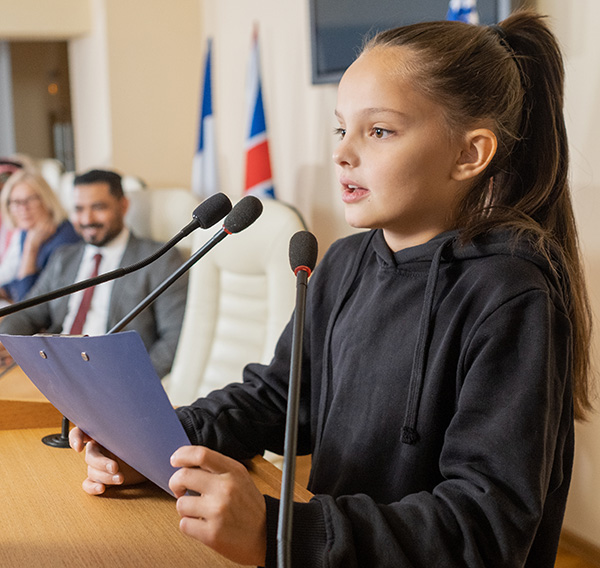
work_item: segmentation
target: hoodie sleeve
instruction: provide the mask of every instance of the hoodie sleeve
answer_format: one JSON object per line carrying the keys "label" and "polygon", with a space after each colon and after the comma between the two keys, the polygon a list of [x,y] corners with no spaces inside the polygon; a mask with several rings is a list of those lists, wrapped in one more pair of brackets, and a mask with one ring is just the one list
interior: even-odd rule
{"label": "hoodie sleeve", "polygon": [[[293,566],[359,567],[363,566],[476,567],[553,566],[570,478],[573,433],[570,382],[570,325],[566,316],[552,304],[545,292],[537,290],[522,294],[501,305],[474,329],[461,359],[462,375],[455,414],[446,432],[439,462],[442,481],[430,490],[407,495],[389,504],[378,504],[365,495],[317,496],[308,504],[295,504],[293,551]],[[268,566],[276,566],[275,531],[277,500],[267,498],[268,518]]]}
{"label": "hoodie sleeve", "polygon": [[[260,364],[248,364],[244,370],[243,383],[233,383],[216,391],[186,407],[181,407],[176,410],[192,444],[205,445],[238,460],[251,458],[268,450],[283,454],[283,449],[287,403],[289,367],[292,327],[291,321],[279,339],[273,360],[268,367]],[[301,396],[298,451],[305,454],[310,452],[309,417],[307,396]],[[302,375],[307,376],[308,362],[304,362]],[[302,388],[305,393],[306,379]]]}

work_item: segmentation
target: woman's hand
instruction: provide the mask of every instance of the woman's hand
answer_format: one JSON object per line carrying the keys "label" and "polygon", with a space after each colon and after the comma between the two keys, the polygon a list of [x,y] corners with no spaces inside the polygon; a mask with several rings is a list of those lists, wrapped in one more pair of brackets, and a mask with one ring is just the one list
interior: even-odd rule
{"label": "woman's hand", "polygon": [[35,226],[28,230],[24,241],[22,254],[17,277],[22,278],[37,272],[37,257],[40,249],[44,242],[56,232],[56,225],[50,216],[35,224]]}
{"label": "woman's hand", "polygon": [[40,221],[33,227],[27,231],[25,245],[29,239],[30,246],[34,246],[38,248],[56,232],[57,225],[49,215],[48,217]]}
{"label": "woman's hand", "polygon": [[91,495],[99,495],[105,492],[107,486],[118,485],[130,485],[145,482],[145,477],[109,452],[76,426],[69,433],[69,444],[75,451],[80,452],[85,448],[86,452],[85,460],[88,465],[87,476],[82,485],[84,491]]}
{"label": "woman's hand", "polygon": [[[266,507],[264,498],[253,483],[247,470],[242,464],[217,452],[201,446],[185,446],[176,450],[171,459],[171,465],[180,469],[170,478],[169,486],[177,498],[177,510],[181,517],[180,531],[200,541],[231,560],[243,564],[264,565],[266,557]],[[185,495],[188,490],[194,491],[197,495]]]}

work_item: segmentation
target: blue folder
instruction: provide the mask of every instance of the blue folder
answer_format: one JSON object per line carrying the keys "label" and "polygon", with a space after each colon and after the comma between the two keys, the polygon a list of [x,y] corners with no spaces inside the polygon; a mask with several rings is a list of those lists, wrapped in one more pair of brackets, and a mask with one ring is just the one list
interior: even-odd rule
{"label": "blue folder", "polygon": [[34,336],[15,336],[0,334],[0,340],[31,381],[61,413],[99,443],[170,494],[168,482],[175,469],[169,464],[170,457],[177,448],[190,444],[155,370],[139,334],[133,330],[119,333],[95,337],[38,335]]}

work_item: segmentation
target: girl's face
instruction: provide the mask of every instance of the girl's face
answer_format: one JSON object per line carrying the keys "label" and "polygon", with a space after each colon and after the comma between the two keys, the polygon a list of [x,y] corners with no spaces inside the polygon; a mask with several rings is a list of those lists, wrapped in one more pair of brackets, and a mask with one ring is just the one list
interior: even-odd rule
{"label": "girl's face", "polygon": [[16,228],[26,231],[31,229],[41,222],[49,218],[50,214],[44,206],[37,192],[26,183],[17,183],[12,189],[8,201],[8,208],[14,224]]}
{"label": "girl's face", "polygon": [[441,107],[417,92],[403,75],[395,70],[402,69],[402,59],[407,53],[400,48],[377,48],[364,54],[349,67],[339,85],[336,115],[339,121],[340,142],[334,154],[347,221],[351,226],[359,228],[382,228],[389,247],[395,251],[426,242],[438,234],[453,227],[454,212],[463,183],[454,179],[455,168],[461,157],[461,144],[452,141]]}

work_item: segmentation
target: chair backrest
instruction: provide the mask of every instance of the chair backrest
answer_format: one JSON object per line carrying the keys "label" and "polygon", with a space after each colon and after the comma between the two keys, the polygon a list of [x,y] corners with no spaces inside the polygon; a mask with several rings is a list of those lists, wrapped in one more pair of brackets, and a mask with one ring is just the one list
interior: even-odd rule
{"label": "chair backrest", "polygon": [[59,160],[53,159],[43,159],[38,162],[39,171],[41,175],[54,191],[55,193],[59,193],[61,178],[65,170],[63,165]]}
{"label": "chair backrest", "polygon": [[[296,232],[306,228],[298,212],[282,202],[266,199],[262,216],[245,231],[229,236],[212,250],[191,269],[186,309],[180,338],[171,374],[164,384],[173,405],[189,404],[199,397],[232,382],[241,382],[243,367],[250,362],[268,363],[272,357],[277,339],[292,315],[295,299],[295,278],[289,264],[289,239]],[[208,240],[206,232],[196,231],[194,235],[194,250]]]}
{"label": "chair backrest", "polygon": [[[128,191],[127,196],[130,202],[130,206],[125,219],[126,224],[134,231],[136,235],[164,242],[168,241],[192,220],[192,213],[201,201],[188,190],[181,188],[174,188],[170,189],[146,189],[142,191]],[[188,257],[192,246],[191,235],[182,240],[177,246]]]}

